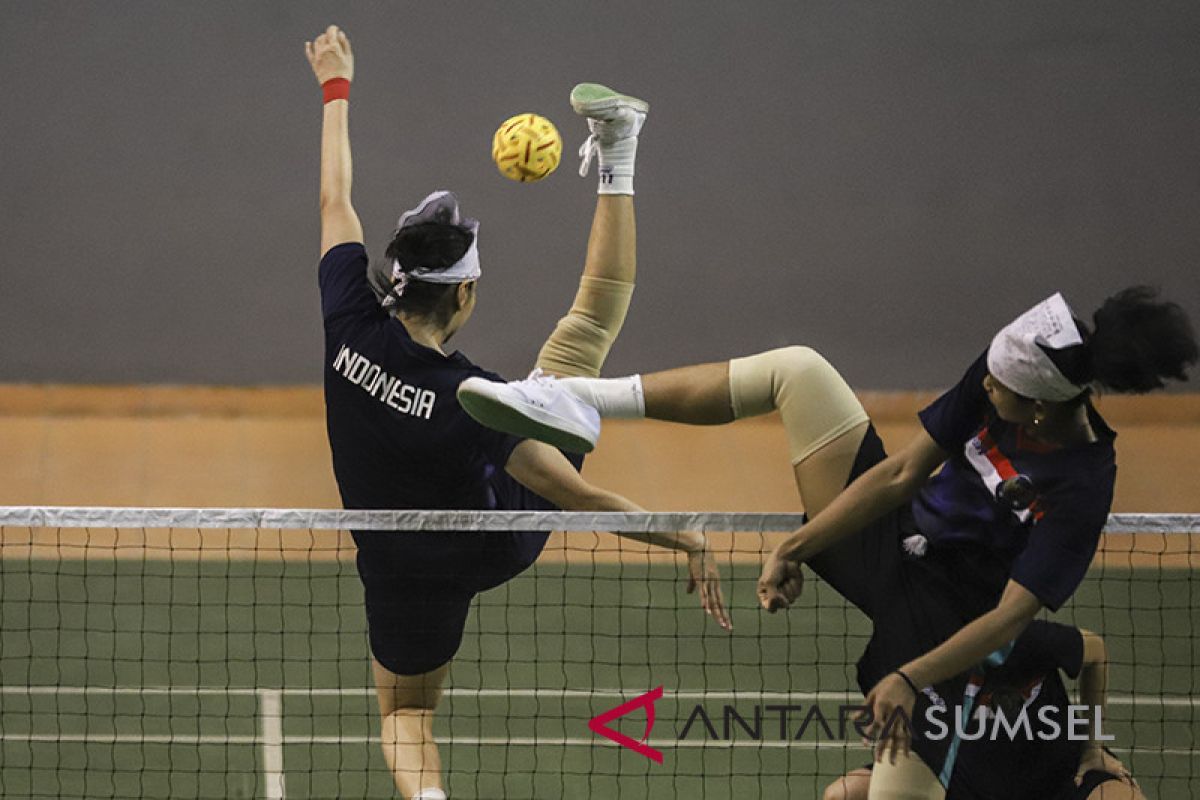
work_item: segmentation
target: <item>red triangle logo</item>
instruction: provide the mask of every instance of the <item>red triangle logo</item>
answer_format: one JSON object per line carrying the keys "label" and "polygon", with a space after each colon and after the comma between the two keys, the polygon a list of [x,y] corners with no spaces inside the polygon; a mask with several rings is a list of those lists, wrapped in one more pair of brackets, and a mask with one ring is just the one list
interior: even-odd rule
{"label": "red triangle logo", "polygon": [[[660,764],[663,764],[663,754],[646,744],[654,725],[656,717],[654,703],[663,697],[663,687],[660,686],[629,701],[615,707],[589,720],[588,727],[591,731]],[[647,722],[645,733],[640,742],[618,731],[609,727],[607,724],[640,708],[646,708]]]}

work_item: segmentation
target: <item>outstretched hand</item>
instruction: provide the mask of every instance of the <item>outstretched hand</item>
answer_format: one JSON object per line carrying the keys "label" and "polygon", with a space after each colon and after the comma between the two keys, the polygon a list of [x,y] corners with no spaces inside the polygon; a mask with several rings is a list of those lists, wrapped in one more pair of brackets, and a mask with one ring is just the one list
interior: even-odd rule
{"label": "outstretched hand", "polygon": [[781,558],[773,552],[765,562],[757,585],[757,589],[760,605],[766,610],[772,613],[782,608],[786,609],[799,597],[803,589],[804,579],[799,562]]}
{"label": "outstretched hand", "polygon": [[352,81],[354,72],[353,56],[348,38],[336,25],[330,25],[325,32],[317,36],[315,40],[305,43],[306,54],[319,84],[323,84],[332,79],[341,78]]}
{"label": "outstretched hand", "polygon": [[705,545],[698,549],[687,553],[689,578],[687,588],[688,593],[698,592],[703,610],[715,620],[725,630],[732,631],[732,623],[725,605],[721,588],[721,580],[715,557]]}

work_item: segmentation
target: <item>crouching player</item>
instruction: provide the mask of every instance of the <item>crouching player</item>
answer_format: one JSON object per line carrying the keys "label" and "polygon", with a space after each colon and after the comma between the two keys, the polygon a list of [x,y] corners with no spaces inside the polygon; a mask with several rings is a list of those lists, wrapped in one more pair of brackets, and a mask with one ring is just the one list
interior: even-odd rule
{"label": "crouching player", "polygon": [[[1039,620],[1032,622],[1016,643],[1004,665],[972,675],[968,696],[974,696],[974,718],[963,726],[972,736],[983,730],[983,737],[951,744],[952,769],[946,800],[1146,800],[1124,765],[1096,739],[1094,712],[1088,712],[1088,741],[1069,738],[1065,722],[1071,701],[1061,675],[1079,679],[1079,705],[1099,710],[1103,730],[1108,664],[1103,640],[1099,635],[1069,626]],[[823,800],[868,800],[872,769],[869,765],[841,776],[824,789]],[[1040,722],[1043,714],[1061,727],[1056,736]],[[1023,712],[1030,726],[1018,729],[1015,736],[1008,735]],[[995,726],[993,716],[1002,712],[1008,726]],[[954,736],[953,717],[948,713],[942,717]],[[1036,730],[1050,737],[1045,740],[1025,734]]]}

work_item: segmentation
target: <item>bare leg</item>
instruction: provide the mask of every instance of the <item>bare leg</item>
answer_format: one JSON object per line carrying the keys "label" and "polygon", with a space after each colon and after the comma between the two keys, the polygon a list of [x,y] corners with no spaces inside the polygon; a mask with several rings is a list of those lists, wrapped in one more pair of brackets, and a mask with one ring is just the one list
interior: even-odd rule
{"label": "bare leg", "polygon": [[793,466],[794,476],[804,509],[810,519],[829,505],[845,488],[869,423],[863,422],[832,440],[807,458]]}
{"label": "bare leg", "polygon": [[822,800],[867,800],[871,776],[871,769],[859,768],[851,771],[845,775],[838,778],[828,786],[823,793]]}
{"label": "bare leg", "polygon": [[631,283],[636,279],[636,228],[633,195],[599,195],[588,242],[588,246],[583,275]]}
{"label": "bare leg", "polygon": [[729,373],[729,362],[717,362],[674,369],[642,376],[646,418],[696,425],[716,425],[729,423],[735,419],[731,399]]}
{"label": "bare leg", "polygon": [[929,767],[916,754],[898,755],[893,764],[886,758],[875,762],[868,797],[872,800],[942,800],[945,796],[945,789]]}
{"label": "bare leg", "polygon": [[413,676],[404,676],[393,673],[373,659],[372,663],[382,721],[382,748],[396,785],[404,798],[412,797],[423,789],[443,788],[440,755],[432,733],[433,715],[442,695],[442,686],[450,668],[450,662],[430,672]]}
{"label": "bare leg", "polygon": [[1098,786],[1089,793],[1088,800],[1145,800],[1145,796],[1138,787],[1122,781],[1109,781]]}
{"label": "bare leg", "polygon": [[779,410],[792,450],[794,474],[805,510],[812,516],[822,510],[844,489],[869,423],[865,412],[839,374],[820,356],[807,348],[791,347],[729,362],[698,365],[642,376],[646,417],[696,425],[724,424],[738,418]]}

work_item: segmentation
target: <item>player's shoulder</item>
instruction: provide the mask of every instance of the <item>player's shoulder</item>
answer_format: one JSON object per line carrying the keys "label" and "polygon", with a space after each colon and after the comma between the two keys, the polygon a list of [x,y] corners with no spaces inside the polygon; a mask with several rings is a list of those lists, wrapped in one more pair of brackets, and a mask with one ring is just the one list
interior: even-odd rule
{"label": "player's shoulder", "polygon": [[1070,651],[1082,646],[1082,632],[1076,626],[1043,619],[1032,620],[1014,644],[1014,654],[1023,649],[1056,653],[1065,650]]}
{"label": "player's shoulder", "polygon": [[470,372],[472,377],[478,377],[495,382],[506,382],[506,378],[495,372],[482,367],[467,360],[464,355],[465,366]]}
{"label": "player's shoulder", "polygon": [[1082,632],[1076,626],[1044,620],[1033,620],[1014,643],[1001,671],[1017,681],[1044,675],[1054,670],[1062,670],[1072,677],[1077,677],[1082,663],[1084,645]]}

